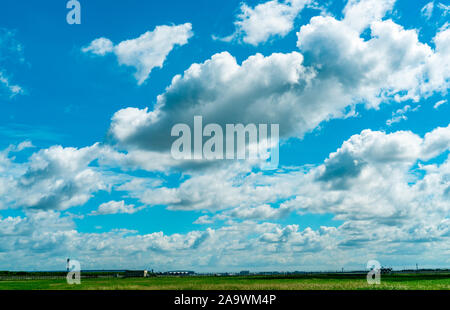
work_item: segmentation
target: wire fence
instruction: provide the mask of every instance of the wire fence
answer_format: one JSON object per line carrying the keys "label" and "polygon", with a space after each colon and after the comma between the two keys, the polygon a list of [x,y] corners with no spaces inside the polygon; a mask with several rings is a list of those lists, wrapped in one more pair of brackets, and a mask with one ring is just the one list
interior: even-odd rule
{"label": "wire fence", "polygon": [[[35,280],[64,280],[66,279],[66,275],[10,275],[6,276],[0,276],[0,281],[14,281]],[[81,275],[81,279],[98,279],[119,278],[124,276],[118,275]]]}

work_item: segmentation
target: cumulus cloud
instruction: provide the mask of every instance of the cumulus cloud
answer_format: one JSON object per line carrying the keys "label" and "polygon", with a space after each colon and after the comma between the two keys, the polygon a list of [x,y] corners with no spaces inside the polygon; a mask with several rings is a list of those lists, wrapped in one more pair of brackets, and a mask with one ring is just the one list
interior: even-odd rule
{"label": "cumulus cloud", "polygon": [[210,224],[214,223],[214,220],[209,217],[211,216],[205,215],[200,217],[195,221],[194,220],[194,224]]}
{"label": "cumulus cloud", "polygon": [[218,39],[225,41],[230,41],[234,39],[240,39],[244,42],[255,46],[259,44],[264,43],[274,36],[285,37],[293,28],[295,19],[303,8],[312,2],[309,0],[289,0],[283,1],[273,0],[259,4],[254,7],[251,7],[244,3],[241,3],[240,12],[237,16],[237,20],[234,22],[236,29],[235,33],[227,37]]}
{"label": "cumulus cloud", "polygon": [[[175,77],[165,93],[157,98],[157,108],[153,111],[131,108],[120,110],[113,116],[110,132],[120,143],[142,149],[163,151],[168,149],[173,141],[170,135],[172,126],[178,123],[192,124],[194,115],[202,115],[205,123],[216,123],[222,125],[240,123],[246,124],[250,123],[281,124],[280,131],[282,136],[297,131],[300,135],[316,126],[323,119],[334,113],[340,115],[338,108],[327,110],[327,101],[322,101],[328,94],[315,98],[318,86],[308,84],[314,73],[304,68],[302,55],[296,52],[285,54],[276,54],[266,57],[259,54],[250,57],[240,65],[230,53],[224,52],[213,56],[202,64],[194,64],[181,75]],[[303,110],[303,113],[293,113],[293,108],[297,111]]]}
{"label": "cumulus cloud", "polygon": [[[447,30],[438,33],[435,38],[436,46],[434,51],[426,44],[419,42],[417,32],[413,30],[407,30],[390,20],[373,22],[370,26],[372,38],[366,41],[361,38],[359,32],[354,30],[345,23],[330,17],[314,17],[308,25],[302,27],[298,35],[298,45],[311,64],[320,68],[319,74],[324,77],[333,76],[353,93],[354,97],[366,102],[370,106],[377,107],[381,102],[394,99],[398,101],[412,100],[417,101],[423,97],[429,96],[433,91],[444,92],[448,87],[448,67],[449,57],[443,52],[448,44]],[[438,62],[442,64],[441,68],[436,67]]]}
{"label": "cumulus cloud", "polygon": [[129,205],[125,204],[125,201],[121,200],[123,201],[111,201],[104,203],[99,206],[97,210],[92,212],[91,215],[100,215],[121,214],[132,214],[138,212],[138,211],[143,208],[135,208],[135,205],[131,204]]}
{"label": "cumulus cloud", "polygon": [[[382,102],[419,100],[437,93],[445,94],[448,88],[450,72],[450,62],[448,50],[450,43],[450,29],[442,28],[434,37],[435,49],[419,41],[417,31],[413,29],[407,30],[390,20],[380,20],[381,12],[367,18],[371,32],[371,38],[364,40],[361,36],[361,27],[352,25],[346,16],[343,21],[327,16],[317,16],[312,18],[309,24],[302,26],[298,34],[298,46],[301,52],[277,53],[265,57],[259,54],[251,56],[240,64],[227,52],[216,54],[203,63],[191,65],[183,74],[174,77],[170,86],[159,96],[154,110],[129,108],[118,111],[112,118],[110,133],[124,148],[162,152],[167,151],[175,138],[170,137],[171,128],[178,123],[192,125],[194,115],[202,115],[205,123],[230,124],[241,123],[245,124],[252,123],[280,124],[280,133],[282,138],[296,137],[301,138],[327,120],[354,115],[355,104],[364,103],[367,108],[378,108]],[[371,2],[351,2],[355,5],[347,9],[347,16],[362,3]],[[384,13],[389,6],[384,4],[379,11]]]}
{"label": "cumulus cloud", "polygon": [[[178,187],[169,188],[159,187],[157,191],[132,193],[137,199],[162,199],[171,209],[208,211],[215,215],[200,217],[195,223],[207,225],[224,219],[232,226],[234,220],[251,219],[255,221],[275,220],[286,216],[293,212],[306,213],[330,213],[344,223],[337,228],[329,227],[322,232],[309,229],[301,231],[295,226],[278,227],[259,236],[258,240],[265,245],[259,246],[273,251],[271,259],[276,260],[280,257],[276,253],[295,257],[296,250],[303,254],[310,252],[317,258],[331,249],[343,255],[341,263],[352,261],[348,254],[359,252],[362,256],[377,253],[377,258],[395,250],[397,257],[407,254],[412,245],[415,250],[430,248],[441,253],[445,253],[445,244],[448,240],[448,199],[450,184],[448,179],[450,158],[439,164],[425,164],[429,160],[447,152],[450,146],[450,127],[442,127],[434,130],[421,137],[409,131],[400,131],[388,134],[380,131],[365,130],[349,139],[320,166],[304,169],[282,170],[272,174],[253,173],[243,167],[240,174],[234,169],[194,173]],[[431,257],[423,258],[432,261]],[[251,254],[257,253],[252,249]],[[283,262],[288,264],[289,259]]]}
{"label": "cumulus cloud", "polygon": [[99,38],[92,41],[88,47],[82,48],[82,52],[87,53],[89,52],[94,54],[97,55],[103,56],[107,54],[108,53],[113,52],[114,48],[114,45],[112,41],[106,38]]}
{"label": "cumulus cloud", "polygon": [[[420,100],[438,92],[445,94],[448,89],[450,34],[448,27],[441,27],[434,38],[434,48],[419,41],[417,31],[402,27],[383,16],[392,9],[393,1],[349,1],[342,20],[327,16],[315,17],[298,31],[298,51],[263,56],[257,53],[240,63],[228,52],[218,53],[202,63],[192,65],[181,75],[175,76],[166,91],[158,97],[154,110],[131,108],[121,109],[112,118],[110,133],[117,145],[94,145],[83,148],[52,147],[37,151],[26,162],[17,162],[11,153],[22,150],[31,144],[11,147],[0,153],[0,209],[21,208],[26,215],[0,218],[0,261],[6,270],[13,262],[25,267],[44,262],[53,268],[67,257],[77,257],[85,267],[124,268],[146,268],[150,265],[165,269],[223,270],[296,268],[305,269],[340,268],[344,265],[363,266],[373,256],[394,266],[408,259],[434,265],[448,265],[450,176],[450,126],[437,128],[421,136],[409,131],[385,132],[367,129],[350,137],[321,164],[298,167],[283,167],[270,173],[256,169],[250,163],[235,162],[175,173],[172,168],[177,165],[168,152],[170,145],[170,127],[178,122],[192,125],[193,115],[202,115],[206,123],[279,123],[282,138],[301,137],[329,119],[352,116],[356,104],[365,103],[366,108],[379,108],[382,102]],[[140,234],[125,227],[104,233],[83,233],[78,231],[66,210],[83,205],[98,191],[120,191],[124,198],[102,204],[92,215],[130,213],[140,210],[124,199],[131,198],[146,206],[162,206],[170,209],[202,212],[196,224],[210,225],[225,221],[219,228],[169,235],[159,232]],[[144,35],[139,38],[115,45],[104,37],[95,41],[84,51],[99,55],[123,53],[123,63],[131,65],[145,73],[144,60],[127,52],[140,49],[151,35]],[[302,224],[302,214],[333,214],[337,227],[310,228]],[[283,226],[275,222],[297,212],[301,222]],[[136,177],[127,172],[141,169],[153,172],[151,177]],[[409,102],[392,117],[404,115],[413,105]],[[369,27],[370,35],[362,37],[361,33]],[[32,254],[34,261],[26,260]]]}
{"label": "cumulus cloud", "polygon": [[[325,227],[317,231],[306,228],[302,230],[297,225],[285,226],[269,223],[258,224],[251,222],[237,223],[214,230],[194,231],[184,234],[165,235],[163,232],[141,235],[126,229],[118,229],[103,233],[81,233],[76,230],[71,219],[54,212],[31,213],[26,217],[10,217],[0,220],[0,237],[1,243],[0,260],[4,269],[19,265],[25,268],[42,268],[57,269],[60,265],[64,266],[66,257],[74,257],[81,262],[83,268],[94,268],[100,265],[106,268],[123,268],[124,263],[130,268],[183,269],[194,269],[198,271],[229,270],[239,270],[245,266],[268,268],[276,268],[281,264],[309,265],[312,270],[316,264],[310,259],[301,258],[300,252],[318,252],[326,246],[334,230]],[[34,260],[27,260],[24,256],[25,252],[27,257],[33,256]],[[8,254],[9,260],[2,259]]]}
{"label": "cumulus cloud", "polygon": [[365,220],[373,222],[402,226],[401,222],[407,219],[411,221],[422,221],[418,215],[431,218],[429,224],[445,215],[449,207],[445,196],[446,189],[449,185],[447,177],[449,162],[448,157],[441,165],[427,165],[419,164],[418,170],[425,172],[425,176],[421,178],[417,176],[414,168],[418,161],[426,161],[447,151],[450,147],[449,138],[449,127],[435,129],[422,138],[408,131],[401,131],[389,134],[367,130],[358,135],[353,136],[336,152],[331,154],[324,164],[307,174],[320,182],[311,182],[299,191],[300,193],[293,201],[285,203],[289,205],[293,204],[303,209],[311,211],[337,214],[335,218],[349,220]]}
{"label": "cumulus cloud", "polygon": [[[302,199],[300,204],[307,212],[315,212],[352,215],[357,214],[366,218],[382,214],[387,207],[391,211],[385,217],[394,217],[400,204],[404,210],[404,199],[408,198],[408,204],[414,205],[420,194],[424,198],[430,193],[418,190],[420,181],[411,170],[418,161],[427,161],[447,151],[450,145],[450,127],[442,127],[429,132],[422,138],[410,131],[400,131],[389,134],[377,131],[365,130],[345,141],[337,151],[331,154],[324,164],[312,169],[281,170],[274,174],[250,173],[251,166],[230,166],[214,170],[192,172],[189,178],[176,187],[157,186],[153,188],[130,188],[130,195],[149,205],[164,205],[173,210],[202,210],[214,212],[225,210],[222,214],[222,218],[271,219],[281,218],[296,210],[288,203],[279,208],[275,208],[268,205],[295,197]],[[214,218],[204,217],[198,223],[214,220]],[[442,194],[445,190],[445,181],[439,188]],[[413,187],[407,184],[417,181],[417,185]],[[345,201],[348,201],[349,210],[345,209]],[[320,205],[324,209],[317,209],[316,205]],[[440,169],[446,169],[444,163]],[[408,192],[415,190],[414,194]]]}
{"label": "cumulus cloud", "polygon": [[279,219],[285,217],[291,213],[291,211],[288,207],[284,206],[278,208],[274,208],[269,205],[262,205],[255,207],[243,207],[234,209],[230,212],[230,216],[241,219],[255,220],[259,220],[264,219],[262,220]]}
{"label": "cumulus cloud", "polygon": [[24,208],[50,210],[58,209],[63,210],[75,206],[82,205],[90,199],[93,193],[102,190],[107,190],[108,186],[105,182],[100,172],[95,167],[89,167],[89,165],[96,157],[98,150],[98,145],[79,149],[73,148],[64,148],[60,146],[54,146],[48,149],[41,150],[33,154],[30,159],[26,164],[15,164],[8,158],[7,163],[9,167],[6,172],[1,178],[5,183],[8,194],[0,197],[0,205],[18,208]]}
{"label": "cumulus cloud", "polygon": [[438,156],[439,154],[449,150],[450,146],[450,126],[445,127],[440,127],[426,134],[423,142],[421,159],[422,158],[426,160]]}
{"label": "cumulus cloud", "polygon": [[[76,230],[71,219],[54,212],[31,213],[26,217],[10,217],[0,220],[0,260],[4,269],[12,269],[18,265],[28,269],[36,268],[57,269],[65,265],[65,257],[76,257],[86,269],[101,266],[108,269],[118,269],[124,266],[137,269],[152,268],[159,270],[184,269],[193,269],[197,271],[238,271],[244,268],[255,270],[335,270],[344,266],[348,268],[362,268],[368,259],[374,255],[385,264],[397,267],[404,266],[405,262],[420,259],[422,265],[446,264],[446,240],[444,236],[449,232],[449,222],[442,219],[436,227],[426,226],[411,226],[409,231],[403,231],[395,227],[387,227],[372,226],[368,223],[348,223],[336,228],[323,226],[315,230],[297,225],[283,225],[265,222],[259,223],[248,221],[234,223],[215,229],[209,229],[181,234],[167,235],[161,232],[142,234],[125,229],[117,229],[103,233],[83,233]],[[422,241],[414,244],[414,253],[408,253],[415,238]],[[397,252],[402,248],[406,248],[406,252]],[[26,259],[31,256],[33,260]]]}
{"label": "cumulus cloud", "polygon": [[191,23],[184,24],[175,26],[158,26],[152,31],[148,31],[137,38],[123,41],[116,45],[110,40],[104,37],[93,40],[89,46],[82,48],[83,53],[91,53],[100,56],[104,56],[109,53],[113,53],[117,57],[119,65],[124,65],[133,67],[137,70],[134,75],[139,85],[143,84],[148,78],[152,70],[156,67],[162,68],[163,65],[168,55],[174,48],[177,45],[181,46],[187,44],[188,40],[193,36]]}
{"label": "cumulus cloud", "polygon": [[349,0],[346,5],[343,12],[345,16],[344,17],[343,22],[356,31],[361,32],[371,24],[376,21],[380,20],[385,16],[387,12],[391,11],[396,1],[397,0]]}
{"label": "cumulus cloud", "polygon": [[[16,162],[15,153],[34,147],[30,141],[25,141],[17,145],[11,145],[0,153],[0,194],[6,193],[0,196],[0,209],[16,208],[27,210],[66,210],[72,207],[85,205],[98,191],[110,192],[114,189],[123,190],[138,189],[148,187],[155,188],[160,184],[160,180],[140,179],[127,173],[132,170],[144,169],[150,171],[165,171],[172,165],[166,165],[165,161],[149,152],[144,155],[129,153],[120,152],[110,146],[97,143],[91,146],[82,148],[64,147],[55,145],[49,148],[36,151],[24,162]],[[144,208],[126,204],[122,201],[111,201],[99,207],[95,214],[134,213]],[[148,163],[148,156],[154,158]],[[114,168],[120,170],[110,171]]]}
{"label": "cumulus cloud", "polygon": [[[400,131],[388,134],[380,131],[365,130],[351,137],[321,165],[301,168],[282,169],[270,174],[252,171],[251,167],[246,165],[223,167],[208,171],[196,171],[180,182],[179,186],[168,188],[158,179],[134,178],[115,188],[147,205],[163,204],[174,210],[201,210],[211,212],[212,216],[203,216],[195,223],[208,225],[220,220],[227,220],[226,224],[214,230],[196,231],[185,234],[166,235],[161,232],[144,235],[123,228],[105,233],[83,233],[76,231],[70,218],[48,208],[43,212],[35,207],[23,217],[11,217],[0,219],[1,256],[10,255],[27,266],[33,262],[23,260],[23,252],[33,256],[41,263],[51,257],[60,257],[62,264],[65,257],[76,257],[89,266],[101,265],[119,268],[120,263],[139,254],[133,261],[137,269],[152,265],[162,268],[191,268],[197,270],[233,270],[251,266],[265,268],[295,268],[300,261],[301,270],[322,268],[345,264],[352,266],[365,263],[366,257],[374,253],[395,265],[395,258],[386,254],[395,251],[399,253],[395,257],[406,255],[412,243],[415,249],[433,249],[434,257],[429,256],[420,251],[412,256],[434,264],[441,263],[436,253],[445,253],[449,235],[448,204],[449,193],[450,157],[440,163],[426,162],[447,152],[450,146],[450,126],[435,129],[422,137],[408,131]],[[12,162],[5,153],[0,153],[0,168],[7,168],[8,174],[17,173],[20,181],[27,180],[39,192],[46,192],[36,184],[40,182],[58,183],[57,178],[67,183],[71,177],[83,184],[90,184],[88,176],[78,173],[94,167],[86,167],[93,160],[97,158],[99,174],[103,165],[111,166],[117,156],[109,148],[96,145],[83,149],[52,148],[35,153],[23,167]],[[291,212],[306,213],[330,213],[343,223],[336,227],[322,227],[316,230],[296,224],[287,226],[266,222],[288,216]],[[102,205],[93,214],[133,213],[137,208],[122,201],[111,201]],[[14,194],[9,186],[6,197],[37,196],[25,187],[18,187],[22,192]],[[13,178],[5,178],[4,172],[0,178],[0,192]],[[70,205],[70,195],[65,195],[61,202],[64,209]],[[330,253],[339,253],[340,261],[330,260]],[[81,196],[94,189],[87,185],[85,191],[73,193]],[[35,170],[47,172],[36,179]],[[111,183],[105,175],[101,175],[104,184]],[[64,176],[57,171],[65,171]],[[361,261],[355,258],[355,252]]]}

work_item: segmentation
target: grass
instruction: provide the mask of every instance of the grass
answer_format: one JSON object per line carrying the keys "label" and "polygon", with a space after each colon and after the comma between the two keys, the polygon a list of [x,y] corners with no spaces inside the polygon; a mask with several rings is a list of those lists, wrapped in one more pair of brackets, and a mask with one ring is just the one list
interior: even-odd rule
{"label": "grass", "polygon": [[68,285],[65,280],[23,280],[19,281],[13,280],[0,281],[0,290],[366,290],[370,289],[393,290],[450,290],[450,274],[402,274],[400,275],[382,275],[381,285],[368,285],[364,275],[302,275],[283,277],[267,276],[221,277],[198,276],[192,277],[164,277],[140,278],[82,279],[81,285]]}

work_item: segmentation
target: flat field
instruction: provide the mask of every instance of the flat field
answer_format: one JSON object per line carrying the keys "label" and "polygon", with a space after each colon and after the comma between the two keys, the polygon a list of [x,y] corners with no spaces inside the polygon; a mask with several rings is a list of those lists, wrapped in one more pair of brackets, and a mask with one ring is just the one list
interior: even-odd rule
{"label": "flat field", "polygon": [[347,274],[326,274],[282,276],[230,276],[226,277],[204,276],[175,277],[161,276],[146,278],[106,278],[82,279],[81,285],[68,285],[65,280],[0,280],[0,290],[366,290],[371,289],[394,290],[450,290],[450,273],[437,273],[435,274],[402,274],[382,275],[381,285],[368,285],[364,275]]}

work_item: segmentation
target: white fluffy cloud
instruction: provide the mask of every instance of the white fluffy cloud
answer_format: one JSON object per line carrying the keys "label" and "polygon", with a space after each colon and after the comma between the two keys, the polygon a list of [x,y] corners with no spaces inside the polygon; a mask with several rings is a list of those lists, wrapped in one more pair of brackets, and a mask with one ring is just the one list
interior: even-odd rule
{"label": "white fluffy cloud", "polygon": [[421,98],[426,97],[435,91],[444,93],[448,87],[448,78],[450,74],[448,53],[445,52],[450,42],[448,38],[449,33],[448,29],[440,31],[434,39],[436,46],[434,51],[426,44],[419,42],[417,32],[413,30],[407,30],[390,20],[373,22],[370,26],[372,38],[366,42],[361,38],[359,32],[354,30],[345,23],[330,17],[313,17],[309,25],[303,26],[298,34],[298,45],[312,65],[317,66],[321,76],[334,76],[353,93],[354,97],[364,101],[371,106],[378,106],[380,102],[393,98],[398,101],[411,100],[417,101]]}
{"label": "white fluffy cloud", "polygon": [[[163,204],[174,210],[201,210],[209,213],[195,222],[204,225],[226,220],[226,224],[219,228],[165,236],[162,232],[143,235],[122,228],[105,233],[78,233],[71,218],[50,210],[70,206],[70,200],[83,204],[83,200],[71,199],[69,193],[59,200],[64,207],[53,205],[43,209],[50,211],[27,212],[26,217],[8,217],[0,220],[0,261],[7,262],[2,257],[6,255],[25,266],[35,266],[32,261],[24,259],[23,254],[32,255],[40,265],[44,261],[53,269],[67,257],[76,257],[85,266],[119,268],[121,263],[134,257],[131,267],[140,268],[156,266],[163,269],[188,268],[198,270],[237,270],[247,267],[266,269],[293,268],[307,269],[330,268],[343,265],[356,268],[374,255],[382,261],[394,265],[409,257],[420,259],[426,264],[444,264],[449,236],[450,157],[440,163],[427,163],[450,150],[450,126],[435,129],[422,137],[408,131],[400,131],[388,134],[379,131],[365,130],[349,139],[320,166],[282,169],[270,174],[254,172],[246,165],[237,165],[205,171],[195,171],[178,186],[168,188],[156,179],[131,178],[128,183],[121,180],[112,183],[105,174],[98,174],[105,184],[109,183],[145,205]],[[95,145],[84,149],[66,149],[58,147],[36,152],[24,166],[15,164],[7,153],[0,153],[0,171],[18,175],[18,180],[27,181],[33,189],[12,186],[5,189],[9,197],[35,196],[44,191],[39,183],[57,184],[60,178],[64,183],[79,182],[86,185],[81,192],[72,191],[70,195],[83,195],[96,188],[88,187],[92,180],[84,173],[92,160],[98,159],[97,173],[101,173],[103,165],[122,164],[122,159],[108,147]],[[286,226],[267,222],[288,216],[291,212],[308,213],[330,213],[343,223],[336,227],[323,227],[314,230],[300,224]],[[131,213],[139,209],[122,201],[111,201],[102,205],[94,214]],[[0,180],[0,192],[13,181],[2,173]],[[2,268],[8,268],[8,264],[3,263]],[[434,255],[427,255],[431,248]]]}
{"label": "white fluffy cloud", "polygon": [[346,5],[343,12],[345,16],[344,17],[343,22],[350,27],[356,31],[361,32],[371,24],[376,21],[380,20],[385,16],[387,12],[391,11],[396,1],[397,0],[349,0]]}
{"label": "white fluffy cloud", "polygon": [[106,203],[101,204],[96,211],[94,211],[90,214],[95,215],[101,215],[120,214],[122,213],[127,214],[132,214],[137,212],[142,208],[135,208],[135,205],[127,205],[124,200],[120,201],[110,201]]}
{"label": "white fluffy cloud", "polygon": [[[62,210],[86,203],[96,191],[113,189],[127,192],[130,197],[138,199],[145,205],[163,205],[174,210],[201,210],[213,212],[227,210],[223,215],[232,218],[257,219],[261,218],[274,219],[285,216],[296,209],[286,206],[275,208],[269,205],[297,196],[304,189],[320,199],[307,198],[317,202],[321,200],[339,201],[342,197],[357,197],[366,193],[365,191],[345,194],[345,190],[351,189],[354,184],[363,184],[374,189],[389,177],[389,182],[385,183],[386,189],[405,188],[409,190],[408,182],[416,178],[410,171],[418,161],[427,161],[449,150],[450,142],[450,127],[442,127],[429,132],[422,138],[408,131],[401,131],[389,134],[377,131],[366,130],[344,142],[341,148],[334,153],[321,166],[311,169],[282,169],[270,176],[260,172],[251,172],[251,165],[237,162],[231,165],[189,172],[190,177],[181,182],[177,187],[162,186],[162,182],[156,179],[136,178],[119,174],[111,175],[107,169],[114,167],[125,169],[146,169],[145,165],[124,153],[117,152],[109,147],[96,145],[81,149],[55,147],[37,152],[30,157],[30,161],[22,164],[15,164],[6,152],[1,153],[0,168],[4,173],[0,180],[0,191],[10,192],[0,200],[4,207],[13,205],[27,209]],[[111,201],[99,207],[95,214],[130,213],[141,210],[122,201]],[[368,210],[372,210],[371,204],[366,203]],[[154,160],[149,153],[147,160]],[[429,165],[418,170],[430,169]],[[99,166],[92,166],[91,162],[96,162]],[[332,209],[333,213],[338,214],[338,210]],[[352,208],[345,212],[351,214]],[[317,211],[315,207],[309,211]]]}
{"label": "white fluffy cloud", "polygon": [[259,224],[252,222],[237,223],[214,230],[194,231],[184,234],[166,235],[162,232],[140,235],[133,231],[119,229],[104,233],[81,233],[74,229],[74,224],[71,219],[54,212],[29,213],[27,217],[10,217],[0,220],[0,259],[3,268],[9,269],[19,265],[24,268],[59,269],[64,266],[66,257],[75,258],[81,262],[83,268],[94,268],[100,265],[106,268],[123,268],[124,263],[129,268],[155,268],[159,270],[176,269],[194,269],[198,271],[231,270],[238,271],[245,267],[269,269],[277,268],[281,265],[302,266],[307,269],[316,268],[319,258],[305,257],[305,253],[318,253],[325,248],[332,247],[328,245],[336,229],[323,227],[316,232],[308,228],[302,229],[296,225],[283,226],[270,223]]}
{"label": "white fluffy cloud", "polygon": [[250,57],[240,65],[230,53],[224,52],[213,56],[202,64],[194,64],[181,75],[175,77],[165,93],[158,97],[156,110],[152,111],[130,108],[119,111],[113,116],[110,132],[118,141],[131,147],[135,146],[143,149],[166,150],[170,147],[172,138],[170,136],[172,126],[177,123],[192,124],[194,115],[202,115],[205,123],[231,124],[238,123],[270,123],[282,124],[279,130],[283,136],[294,133],[301,135],[317,126],[319,122],[331,115],[342,116],[340,109],[347,103],[343,100],[330,109],[328,96],[341,94],[339,89],[322,92],[319,97],[318,85],[310,85],[309,81],[315,75],[303,66],[303,56],[296,52],[287,54],[276,54],[266,57],[259,54]]}
{"label": "white fluffy cloud", "polygon": [[[170,137],[171,127],[177,123],[192,124],[194,115],[202,115],[205,122],[218,124],[255,123],[280,124],[281,137],[302,137],[306,133],[315,129],[323,122],[335,118],[340,118],[352,115],[356,104],[363,103],[369,108],[378,108],[382,102],[414,100],[418,101],[435,93],[445,94],[449,86],[450,68],[450,29],[442,28],[434,38],[435,48],[419,41],[417,31],[413,29],[407,30],[390,20],[380,20],[381,13],[370,15],[365,22],[371,30],[371,38],[364,40],[361,36],[361,27],[352,25],[350,16],[352,11],[362,3],[373,3],[365,1],[356,3],[348,9],[344,20],[321,16],[313,17],[308,25],[302,26],[298,34],[298,46],[301,52],[277,53],[265,57],[257,53],[239,64],[233,56],[226,52],[213,55],[210,59],[200,64],[194,64],[181,75],[175,76],[170,86],[159,96],[154,110],[129,108],[118,111],[113,117],[110,132],[119,143],[129,149],[167,151],[174,139]],[[377,12],[384,12],[390,7],[384,4]]]}
{"label": "white fluffy cloud", "polygon": [[92,53],[96,55],[104,56],[108,53],[113,52],[114,48],[114,45],[112,41],[104,37],[93,40],[90,44],[90,45],[82,49],[83,52],[88,53],[88,52]]}
{"label": "white fluffy cloud", "polygon": [[240,11],[235,22],[236,29],[235,33],[230,36],[221,39],[221,40],[228,41],[238,38],[249,44],[256,45],[266,42],[272,37],[277,36],[283,37],[293,30],[295,19],[304,7],[312,1],[308,0],[289,0],[283,1],[274,0],[259,4],[252,8],[244,3],[241,4]]}
{"label": "white fluffy cloud", "polygon": [[133,66],[136,70],[135,77],[139,85],[143,84],[148,78],[153,68],[157,67],[161,68],[166,60],[167,56],[173,49],[177,45],[181,46],[187,44],[188,40],[192,37],[192,25],[189,23],[175,26],[158,26],[152,31],[148,31],[137,38],[123,41],[116,45],[110,40],[104,37],[93,40],[90,45],[82,49],[83,52],[103,56],[109,53],[114,53],[117,57],[118,61],[120,65]]}
{"label": "white fluffy cloud", "polygon": [[[360,135],[355,135],[345,142],[337,152],[331,154],[324,164],[308,174],[315,180],[300,189],[296,198],[286,204],[292,207],[296,206],[309,212],[334,213],[337,218],[347,220],[363,220],[371,222],[402,227],[406,220],[411,224],[418,221],[431,226],[448,216],[449,208],[447,201],[448,189],[450,185],[448,177],[450,159],[448,157],[442,164],[420,164],[415,168],[418,160],[426,161],[448,151],[450,146],[450,127],[436,129],[421,138],[411,132],[401,131],[390,134],[368,130],[363,131]],[[423,172],[425,176],[420,178],[419,172]]]}
{"label": "white fluffy cloud", "polygon": [[8,193],[0,198],[0,206],[9,207],[51,210],[58,209],[63,210],[75,206],[83,205],[91,198],[93,193],[102,190],[108,190],[109,187],[102,175],[95,167],[89,167],[90,163],[98,157],[98,144],[93,146],[79,149],[73,148],[64,148],[60,146],[54,146],[48,149],[41,150],[33,154],[28,162],[21,164],[13,163],[9,157],[3,164],[7,165],[6,173],[1,176]]}
{"label": "white fluffy cloud", "polygon": [[[279,123],[282,137],[301,137],[328,119],[350,116],[356,103],[365,103],[368,108],[378,108],[382,102],[420,100],[437,92],[444,94],[448,91],[450,32],[447,27],[440,28],[434,39],[434,48],[419,41],[416,30],[407,30],[390,20],[383,20],[385,13],[392,9],[393,1],[349,1],[342,20],[331,17],[316,16],[298,32],[298,52],[251,56],[240,64],[227,52],[219,53],[202,63],[194,64],[181,75],[175,76],[167,90],[158,97],[155,110],[130,108],[118,111],[112,119],[110,133],[124,150],[118,151],[114,146],[97,144],[81,149],[56,146],[35,152],[26,162],[17,162],[12,153],[23,151],[30,143],[11,147],[0,153],[0,209],[21,208],[26,216],[0,218],[0,261],[4,270],[18,264],[25,267],[64,266],[66,257],[76,257],[86,267],[122,268],[126,261],[128,268],[193,269],[197,270],[284,269],[339,269],[343,266],[363,267],[368,258],[376,257],[385,264],[402,267],[404,261],[420,261],[432,266],[448,264],[450,229],[450,157],[450,126],[437,128],[421,136],[409,131],[385,132],[367,129],[349,138],[321,164],[313,166],[281,168],[270,173],[259,171],[247,163],[236,162],[183,171],[181,176],[170,169],[177,165],[168,152],[171,125],[179,122],[191,124],[194,115],[202,115],[206,123]],[[143,205],[199,212],[198,225],[225,223],[220,228],[169,235],[163,233],[139,234],[124,227],[105,233],[78,233],[70,216],[58,213],[85,204],[97,191],[121,192],[122,197],[103,204],[91,215],[133,213],[141,210],[126,201],[131,198]],[[105,37],[96,40],[84,51],[99,55],[116,54],[120,62],[138,68],[137,79],[146,78],[155,62],[144,59],[149,47],[147,43],[158,37],[155,32],[115,45]],[[301,214],[333,214],[337,227],[310,228],[302,224]],[[300,223],[285,225],[267,222],[287,217],[294,212],[300,215]],[[142,169],[159,175],[138,178],[127,172]],[[369,27],[371,38],[363,39],[360,32]],[[410,109],[403,107],[395,118]],[[282,5],[293,6],[295,2],[286,2]]]}
{"label": "white fluffy cloud", "polygon": [[[151,189],[147,188],[129,187],[131,196],[149,205],[165,205],[174,210],[203,210],[212,212],[227,210],[221,214],[226,218],[273,219],[285,216],[294,211],[293,205],[287,203],[278,208],[266,205],[293,198],[302,199],[299,205],[308,212],[328,212],[339,215],[353,216],[357,214],[365,218],[377,217],[387,210],[386,217],[394,217],[398,207],[405,205],[414,205],[416,201],[427,198],[430,192],[417,190],[423,180],[416,180],[415,174],[411,170],[418,161],[427,161],[449,150],[450,144],[450,127],[435,129],[422,138],[408,131],[401,131],[390,134],[377,131],[366,130],[344,142],[341,148],[327,159],[324,164],[313,169],[281,170],[271,176],[260,173],[250,173],[251,167],[232,165],[226,168],[211,169],[192,173],[189,178],[176,187],[157,186]],[[443,194],[448,182],[444,181],[447,164],[442,164],[439,169],[443,175],[443,184],[436,189],[436,201],[440,204],[445,198]],[[425,171],[432,166],[422,166],[417,171]],[[415,186],[408,185],[411,181],[418,182]],[[408,204],[403,200],[408,198]]]}
{"label": "white fluffy cloud", "polygon": [[[224,41],[230,41],[234,39],[241,39],[246,43],[256,45],[267,42],[271,38],[275,36],[283,37],[293,30],[295,19],[305,7],[316,8],[314,1],[306,0],[289,0],[283,1],[274,0],[261,3],[252,8],[244,3],[241,4],[240,11],[235,22],[236,30],[234,34],[224,38],[218,38]],[[346,5],[343,12],[345,16],[343,22],[356,31],[361,32],[374,21],[381,20],[388,12],[392,10],[396,0],[349,0]]]}
{"label": "white fluffy cloud", "polygon": [[362,269],[369,258],[375,257],[385,264],[400,268],[419,259],[422,266],[444,265],[448,263],[448,250],[449,220],[439,220],[436,225],[409,225],[401,228],[394,226],[378,225],[365,221],[347,222],[338,228],[323,226],[317,229],[296,225],[281,225],[267,222],[259,223],[248,221],[231,223],[216,229],[208,229],[181,234],[167,235],[161,232],[142,234],[125,229],[118,229],[103,233],[83,233],[76,230],[71,219],[54,212],[29,213],[26,217],[8,217],[0,220],[0,260],[4,269],[12,269],[19,264],[24,268],[59,269],[65,266],[66,257],[75,258],[81,262],[83,269],[95,268],[100,265],[107,269],[123,268],[126,263],[127,268],[164,270],[177,269],[192,269],[198,271],[238,271],[243,269],[260,270],[335,270],[342,267]]}

